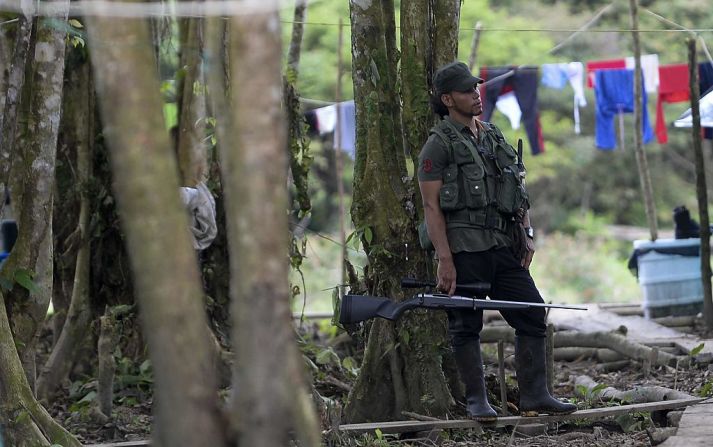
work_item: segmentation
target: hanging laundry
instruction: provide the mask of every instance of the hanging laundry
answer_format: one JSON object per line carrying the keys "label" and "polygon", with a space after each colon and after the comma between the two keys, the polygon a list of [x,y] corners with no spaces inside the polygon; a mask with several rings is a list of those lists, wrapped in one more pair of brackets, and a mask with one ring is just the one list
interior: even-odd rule
{"label": "hanging laundry", "polygon": [[687,64],[675,64],[659,66],[659,91],[656,109],[656,121],[655,130],[658,142],[662,144],[666,143],[668,140],[667,126],[663,108],[663,103],[674,103],[686,101],[690,100],[689,73],[689,69]]}
{"label": "hanging laundry", "polygon": [[[708,61],[699,64],[699,93],[702,97],[704,93],[708,91],[713,85],[713,62]],[[713,128],[704,128],[704,138],[706,139],[713,140]]]}
{"label": "hanging laundry", "polygon": [[[644,88],[646,93],[653,93],[657,92],[659,85],[659,59],[657,54],[641,55],[641,65],[644,82]],[[635,69],[635,57],[627,57],[625,60],[626,68],[631,69]]]}
{"label": "hanging laundry", "polygon": [[593,88],[595,83],[595,75],[596,71],[604,69],[622,69],[626,68],[626,60],[622,58],[623,59],[617,59],[597,61],[590,61],[586,63],[587,81],[587,87]]}
{"label": "hanging laundry", "polygon": [[337,104],[319,108],[314,110],[317,122],[317,127],[320,135],[334,132],[334,147],[337,147],[346,152],[354,159],[355,153],[355,141],[356,137],[355,114],[355,105],[353,100],[338,103],[340,115],[339,117],[340,127],[340,132],[335,132],[337,121]]}
{"label": "hanging laundry", "polygon": [[[612,150],[616,148],[616,132],[613,118],[620,113],[632,113],[634,108],[634,74],[632,70],[625,69],[609,70],[599,70],[595,72],[595,95],[596,99],[595,128],[595,141],[598,148],[605,150]],[[648,112],[646,107],[647,95],[642,95],[642,118],[643,142],[647,143],[653,140],[654,135],[649,122]]]}
{"label": "hanging laundry", "polygon": [[541,83],[548,87],[556,89],[563,89],[568,81],[574,91],[574,105],[573,110],[575,133],[579,135],[581,131],[580,122],[579,108],[587,105],[583,84],[584,66],[581,62],[571,62],[569,63],[546,64],[542,65],[542,76]]}
{"label": "hanging laundry", "polygon": [[495,107],[509,119],[512,129],[516,130],[519,129],[522,115],[522,112],[513,91],[500,95],[497,100]]}
{"label": "hanging laundry", "polygon": [[497,100],[504,89],[511,88],[514,92],[517,102],[522,113],[522,119],[532,154],[537,155],[545,151],[541,130],[537,100],[537,87],[539,80],[538,67],[528,67],[520,68],[514,67],[481,67],[480,76],[486,81],[481,90],[483,109],[483,119],[488,122],[493,114]]}

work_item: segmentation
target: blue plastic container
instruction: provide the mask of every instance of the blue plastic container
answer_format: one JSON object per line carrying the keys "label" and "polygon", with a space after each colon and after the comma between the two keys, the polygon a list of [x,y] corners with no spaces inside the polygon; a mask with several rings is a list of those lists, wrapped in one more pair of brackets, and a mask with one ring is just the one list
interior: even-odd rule
{"label": "blue plastic container", "polygon": [[643,295],[643,305],[644,315],[648,318],[655,318],[673,315],[695,315],[703,310],[703,296],[700,266],[700,239],[695,238],[687,239],[660,239],[655,241],[643,240],[634,241],[634,248],[639,251],[638,260],[638,279]]}

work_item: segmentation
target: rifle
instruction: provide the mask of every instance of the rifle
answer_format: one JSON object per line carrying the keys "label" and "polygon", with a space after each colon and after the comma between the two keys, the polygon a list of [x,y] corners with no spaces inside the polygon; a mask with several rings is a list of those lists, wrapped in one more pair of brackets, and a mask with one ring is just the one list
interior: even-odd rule
{"label": "rifle", "polygon": [[[373,318],[378,317],[393,321],[397,320],[405,311],[420,307],[430,309],[442,310],[455,309],[485,309],[494,310],[540,308],[558,308],[574,310],[587,310],[585,306],[580,306],[496,300],[478,298],[488,293],[490,289],[490,283],[481,283],[456,285],[456,294],[461,293],[468,296],[457,295],[451,296],[446,294],[434,293],[418,293],[411,298],[398,303],[387,298],[364,295],[344,295],[341,301],[339,322],[343,325],[356,323]],[[435,287],[435,283],[408,278],[404,278],[401,284],[403,288]]]}

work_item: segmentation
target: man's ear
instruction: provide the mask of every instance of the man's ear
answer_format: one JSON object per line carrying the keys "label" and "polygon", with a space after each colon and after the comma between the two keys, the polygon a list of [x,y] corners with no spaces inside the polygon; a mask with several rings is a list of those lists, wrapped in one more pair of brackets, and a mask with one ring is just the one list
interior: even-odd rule
{"label": "man's ear", "polygon": [[447,107],[452,107],[453,105],[453,99],[451,95],[449,94],[442,94],[440,98],[443,104]]}

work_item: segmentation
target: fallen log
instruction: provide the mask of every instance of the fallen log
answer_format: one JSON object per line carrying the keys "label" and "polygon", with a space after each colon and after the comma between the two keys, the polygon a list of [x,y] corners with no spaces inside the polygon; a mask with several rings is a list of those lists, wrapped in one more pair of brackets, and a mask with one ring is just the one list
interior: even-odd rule
{"label": "fallen log", "polygon": [[[598,399],[630,403],[634,404],[675,400],[695,399],[695,397],[685,393],[669,388],[657,386],[644,386],[642,387],[636,387],[630,390],[622,391],[612,387],[607,387],[600,390],[597,394]],[[581,398],[587,398],[599,384],[590,377],[586,375],[581,375],[576,377],[574,381],[575,395]],[[586,395],[581,390],[586,390]]]}
{"label": "fallen log", "polygon": [[[565,331],[555,332],[554,339],[555,348],[573,347],[588,348],[606,348],[616,352],[627,358],[633,359],[642,362],[651,360],[653,349],[647,346],[627,339],[621,332],[625,332],[626,328],[621,328],[620,331],[608,332],[589,332]],[[502,341],[514,342],[515,335],[513,329],[509,327],[486,327],[481,331],[480,338],[482,343],[495,343]],[[659,350],[654,366],[687,367],[690,363],[690,357],[676,356]]]}
{"label": "fallen log", "polygon": [[554,348],[554,358],[558,361],[568,361],[570,362],[582,359],[592,359],[597,360],[600,362],[610,362],[622,360],[626,357],[610,349],[604,348],[592,348],[570,347]]}
{"label": "fallen log", "polygon": [[611,362],[603,363],[596,365],[595,370],[598,372],[608,372],[619,371],[628,367],[631,365],[631,361],[628,359],[620,360]]}

